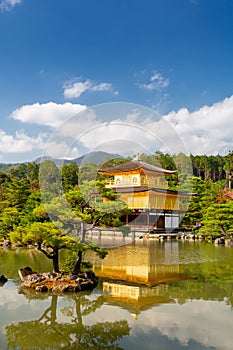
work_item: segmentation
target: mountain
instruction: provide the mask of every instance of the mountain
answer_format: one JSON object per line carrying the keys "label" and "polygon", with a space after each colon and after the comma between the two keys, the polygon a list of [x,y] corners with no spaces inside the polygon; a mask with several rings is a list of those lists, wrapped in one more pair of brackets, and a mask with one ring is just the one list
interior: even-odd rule
{"label": "mountain", "polygon": [[48,156],[44,156],[40,157],[36,159],[33,161],[34,163],[39,164],[43,162],[43,161],[50,160],[52,161],[58,166],[62,165],[63,163],[68,164],[67,161],[67,160],[53,158]]}
{"label": "mountain", "polygon": [[99,164],[104,160],[118,158],[123,158],[121,155],[117,154],[113,154],[106,152],[100,151],[97,151],[88,153],[87,154],[72,160],[68,161],[69,163],[74,162],[75,162],[80,166],[81,164],[88,163],[93,162],[91,163]]}
{"label": "mountain", "polygon": [[46,160],[53,160],[57,166],[64,164],[69,164],[73,162],[77,163],[78,167],[79,166],[85,163],[89,163],[91,162],[96,164],[100,164],[103,160],[105,160],[117,158],[123,158],[122,156],[118,154],[114,154],[102,151],[93,151],[95,152],[90,152],[84,155],[74,159],[56,159],[49,157],[46,156],[37,158],[34,162],[38,164]]}

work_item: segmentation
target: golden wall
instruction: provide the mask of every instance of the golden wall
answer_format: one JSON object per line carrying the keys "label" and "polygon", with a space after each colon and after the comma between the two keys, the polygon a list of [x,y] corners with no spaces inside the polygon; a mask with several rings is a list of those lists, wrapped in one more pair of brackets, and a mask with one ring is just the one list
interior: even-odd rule
{"label": "golden wall", "polygon": [[171,210],[178,210],[180,209],[179,204],[179,199],[174,195],[170,195],[162,194],[151,191],[148,191],[144,192],[140,192],[128,193],[120,194],[120,199],[126,202],[127,206],[131,209],[159,209],[164,210],[162,209]]}

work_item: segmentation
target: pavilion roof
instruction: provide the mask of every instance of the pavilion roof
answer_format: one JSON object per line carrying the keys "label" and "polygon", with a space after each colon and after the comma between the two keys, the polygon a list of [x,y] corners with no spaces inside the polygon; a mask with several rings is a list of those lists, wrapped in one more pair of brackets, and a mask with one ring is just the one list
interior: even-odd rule
{"label": "pavilion roof", "polygon": [[103,173],[111,175],[124,172],[129,172],[135,170],[144,170],[152,172],[159,173],[166,175],[176,174],[176,171],[169,170],[161,168],[158,167],[147,163],[140,160],[132,160],[132,161],[118,165],[117,166],[100,169],[99,170],[100,173]]}

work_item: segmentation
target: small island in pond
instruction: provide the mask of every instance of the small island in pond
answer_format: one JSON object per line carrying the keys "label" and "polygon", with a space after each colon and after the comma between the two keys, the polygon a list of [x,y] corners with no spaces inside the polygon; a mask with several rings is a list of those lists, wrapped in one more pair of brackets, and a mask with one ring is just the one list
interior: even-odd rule
{"label": "small island in pond", "polygon": [[40,273],[33,272],[29,266],[19,269],[19,274],[21,282],[20,285],[21,288],[28,288],[35,289],[35,291],[42,292],[62,293],[65,292],[78,292],[86,290],[92,290],[96,287],[98,283],[98,279],[93,272],[84,272],[77,275],[72,274],[63,277],[62,273],[56,273],[52,272]]}

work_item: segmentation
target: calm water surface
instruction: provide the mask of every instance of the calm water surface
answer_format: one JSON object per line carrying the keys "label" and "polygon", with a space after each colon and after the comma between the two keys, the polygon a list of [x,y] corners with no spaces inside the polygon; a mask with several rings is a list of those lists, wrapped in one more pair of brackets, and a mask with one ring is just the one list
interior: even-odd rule
{"label": "calm water surface", "polygon": [[109,249],[109,255],[102,261],[91,257],[94,264],[94,269],[100,280],[98,287],[90,293],[65,294],[61,296],[54,295],[26,293],[19,289],[18,268],[28,265],[37,271],[51,271],[51,264],[44,256],[33,250],[0,250],[0,273],[5,275],[10,279],[0,289],[0,349],[23,349],[27,350],[32,349],[127,349],[176,350],[180,349],[193,350],[212,349],[223,350],[232,349],[233,295],[233,249],[224,246],[217,247],[210,244],[198,242],[167,241],[163,242],[139,240],[128,245],[120,245]]}

